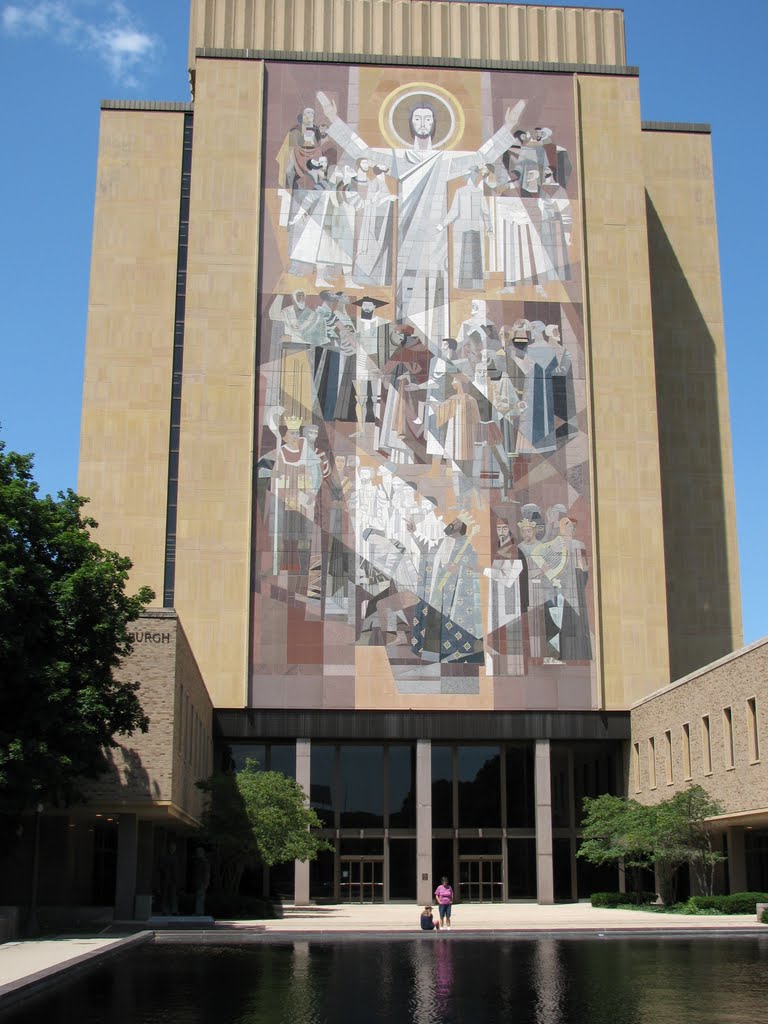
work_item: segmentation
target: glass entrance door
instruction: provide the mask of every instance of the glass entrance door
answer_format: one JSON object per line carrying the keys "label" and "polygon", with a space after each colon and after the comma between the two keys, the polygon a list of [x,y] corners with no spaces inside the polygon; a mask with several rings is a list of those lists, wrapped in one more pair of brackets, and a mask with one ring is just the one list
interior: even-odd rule
{"label": "glass entrance door", "polygon": [[340,862],[340,889],[339,893],[341,902],[356,903],[370,903],[383,902],[383,858],[371,858],[357,857],[355,858],[342,858]]}
{"label": "glass entrance door", "polygon": [[493,902],[501,902],[503,898],[502,863],[501,858],[488,858],[459,859],[459,896],[462,902],[482,903]]}

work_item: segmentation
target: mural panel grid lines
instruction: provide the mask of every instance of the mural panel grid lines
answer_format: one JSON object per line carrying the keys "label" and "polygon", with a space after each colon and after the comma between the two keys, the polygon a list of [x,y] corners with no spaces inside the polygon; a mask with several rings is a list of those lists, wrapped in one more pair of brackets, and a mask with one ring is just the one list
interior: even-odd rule
{"label": "mural panel grid lines", "polygon": [[573,76],[549,74],[266,63],[266,91],[255,452],[250,702],[261,707],[491,710],[597,708],[589,455],[580,208]]}

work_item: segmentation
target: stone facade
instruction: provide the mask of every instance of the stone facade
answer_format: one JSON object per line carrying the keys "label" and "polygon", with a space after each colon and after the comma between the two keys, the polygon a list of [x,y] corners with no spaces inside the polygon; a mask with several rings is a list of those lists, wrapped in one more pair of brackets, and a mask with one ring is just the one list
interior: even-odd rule
{"label": "stone facade", "polygon": [[[536,751],[535,844],[539,899],[579,895],[576,813],[560,814],[563,792],[576,792],[576,768],[585,737],[595,740],[590,787],[614,785],[607,765],[631,726],[644,748],[655,737],[657,787],[642,799],[656,799],[686,782],[676,761],[684,715],[711,715],[713,779],[730,811],[738,773],[759,776],[760,763],[746,765],[736,736],[753,698],[759,719],[761,694],[745,692],[742,668],[754,655],[701,668],[742,643],[726,377],[708,128],[700,125],[643,124],[637,68],[627,67],[621,10],[418,0],[191,0],[190,67],[195,101],[190,105],[111,103],[103,105],[85,374],[80,491],[89,496],[104,544],[134,561],[133,581],[153,586],[166,610],[150,613],[148,632],[170,633],[173,642],[136,645],[132,673],[144,680],[153,729],[115,751],[115,778],[129,795],[132,814],[143,809],[194,825],[200,808],[193,782],[211,764],[210,713],[230,728],[221,742],[239,748],[263,744],[268,759],[295,743],[297,770],[310,792],[317,769],[349,741],[382,744],[382,765],[396,762],[395,740],[417,753],[419,816],[411,834],[420,896],[429,896],[430,851],[435,840],[456,871],[489,833],[432,829],[430,774],[450,743],[457,759],[467,747],[515,740]],[[336,860],[311,881],[308,867],[297,872],[297,898],[333,890],[337,895],[347,841],[369,841],[385,893],[399,891],[410,846],[371,836],[335,834]],[[722,707],[732,707],[735,764],[719,781]],[[489,824],[508,894],[510,841],[502,811]],[[709,677],[734,690],[720,708],[706,712]],[[425,740],[431,713],[447,718],[453,731]],[[509,735],[483,730],[482,715],[505,715]],[[672,781],[666,788],[663,744],[672,735]]]}
{"label": "stone facade", "polygon": [[385,57],[407,57],[424,61],[475,60],[481,63],[496,60],[623,66],[625,59],[623,11],[616,9],[561,7],[521,4],[442,2],[433,0],[280,0],[192,0],[189,63],[194,70],[198,48],[268,50],[298,54],[325,53],[374,53]]}
{"label": "stone facade", "polygon": [[141,816],[192,827],[198,824],[202,807],[202,795],[193,784],[199,779],[208,777],[213,770],[212,703],[179,619],[172,610],[155,609],[145,612],[133,626],[134,651],[117,672],[118,678],[142,683],[138,698],[151,722],[147,733],[136,732],[131,737],[116,737],[119,746],[109,751],[112,771],[86,787],[87,804],[82,810],[89,817],[98,812],[118,807]]}
{"label": "stone facade", "polygon": [[[766,826],[768,822],[768,735],[766,728],[768,709],[768,637],[722,659],[680,680],[637,703],[631,710],[632,736],[629,794],[644,803],[654,804],[695,783],[702,786],[725,808],[722,823],[733,822]],[[655,748],[655,786],[653,780],[651,739]],[[671,740],[671,761],[668,756],[668,734]]]}

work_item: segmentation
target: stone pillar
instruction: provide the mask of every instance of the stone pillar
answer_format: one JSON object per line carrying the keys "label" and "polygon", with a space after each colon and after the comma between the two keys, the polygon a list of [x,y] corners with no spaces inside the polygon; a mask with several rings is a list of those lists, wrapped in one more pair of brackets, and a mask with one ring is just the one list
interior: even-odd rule
{"label": "stone pillar", "polygon": [[136,814],[121,814],[118,827],[118,836],[115,903],[114,916],[115,920],[133,920],[136,891],[138,844],[138,823]]}
{"label": "stone pillar", "polygon": [[[311,741],[307,739],[296,739],[296,781],[309,797],[311,774]],[[295,861],[295,878],[294,901],[295,905],[306,905],[310,903],[309,888],[309,877],[310,868],[309,861],[303,862]]]}
{"label": "stone pillar", "polygon": [[727,844],[729,889],[730,893],[743,892],[747,891],[747,878],[745,848],[745,837],[743,827],[728,827],[727,832]]}
{"label": "stone pillar", "polygon": [[432,822],[431,789],[432,772],[431,767],[431,740],[420,738],[417,742],[416,757],[416,803],[417,807],[416,828],[417,854],[417,900],[422,906],[432,902]]}
{"label": "stone pillar", "polygon": [[537,892],[538,904],[554,904],[551,786],[550,740],[537,740],[535,748],[535,818],[536,840]]}
{"label": "stone pillar", "polygon": [[142,821],[138,823],[137,848],[136,895],[134,914],[135,920],[147,920],[152,914],[152,901],[154,874],[154,824],[150,821]]}

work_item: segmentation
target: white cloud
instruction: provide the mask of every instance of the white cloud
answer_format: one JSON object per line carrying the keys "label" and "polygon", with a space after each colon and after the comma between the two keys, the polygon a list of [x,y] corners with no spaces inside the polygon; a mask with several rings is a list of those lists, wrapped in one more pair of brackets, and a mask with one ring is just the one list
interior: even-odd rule
{"label": "white cloud", "polygon": [[124,86],[138,86],[138,76],[159,53],[161,46],[160,38],[144,31],[123,0],[94,4],[89,0],[28,0],[4,5],[0,14],[0,24],[6,34],[14,36],[45,36],[80,53],[95,56],[105,64],[114,80]]}

